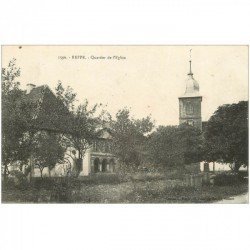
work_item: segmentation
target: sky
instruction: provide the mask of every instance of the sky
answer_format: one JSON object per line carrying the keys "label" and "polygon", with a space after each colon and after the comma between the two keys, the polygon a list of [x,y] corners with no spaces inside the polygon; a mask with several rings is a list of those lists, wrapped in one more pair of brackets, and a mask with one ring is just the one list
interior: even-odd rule
{"label": "sky", "polygon": [[248,46],[20,46],[2,46],[2,67],[6,67],[11,58],[16,58],[16,65],[22,69],[20,79],[22,89],[26,89],[26,84],[32,83],[38,86],[46,84],[54,91],[59,80],[66,86],[72,87],[77,94],[78,104],[87,99],[91,105],[99,103],[107,105],[106,109],[113,115],[120,109],[124,107],[131,108],[131,114],[136,118],[141,118],[151,114],[157,125],[177,125],[179,121],[178,99],[185,91],[185,82],[189,68],[190,49],[192,49],[192,70],[195,78],[199,84],[202,97],[202,120],[207,121],[219,106],[225,104],[236,103],[242,100],[248,100]]}

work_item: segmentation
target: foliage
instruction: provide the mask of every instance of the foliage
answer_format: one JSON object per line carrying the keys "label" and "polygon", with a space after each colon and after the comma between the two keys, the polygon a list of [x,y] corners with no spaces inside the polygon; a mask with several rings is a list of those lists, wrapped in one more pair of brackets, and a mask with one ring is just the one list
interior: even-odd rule
{"label": "foliage", "polygon": [[9,93],[14,90],[18,90],[20,83],[17,79],[20,75],[20,68],[17,68],[16,65],[16,60],[14,57],[9,63],[7,68],[2,68],[1,74],[2,86],[2,93],[3,95],[7,95]]}
{"label": "foliage", "polygon": [[242,101],[237,104],[226,105],[220,106],[209,120],[207,124],[206,129],[204,133],[205,141],[205,160],[210,161],[215,161],[227,163],[234,163],[234,170],[238,171],[238,170],[242,164],[248,165],[248,101]]}
{"label": "foliage", "polygon": [[65,90],[60,80],[56,89],[56,95],[58,99],[62,101],[69,110],[72,118],[68,121],[70,123],[66,125],[71,128],[71,132],[63,135],[63,140],[65,145],[71,150],[71,154],[67,155],[73,160],[73,164],[76,168],[76,174],[80,174],[79,173],[81,169],[82,160],[85,154],[87,149],[92,145],[94,139],[96,139],[98,135],[98,129],[100,126],[100,116],[96,115],[97,108],[101,106],[97,104],[90,108],[87,99],[81,104],[77,106],[75,105],[76,99],[76,95],[70,87]]}
{"label": "foliage", "polygon": [[144,151],[144,145],[146,141],[146,135],[152,130],[154,125],[150,117],[148,117],[141,119],[135,119],[130,117],[130,110],[126,108],[118,111],[116,115],[116,119],[111,121],[111,128],[113,140],[112,139],[114,153],[119,159],[120,163],[125,165],[127,169],[132,166],[138,166],[141,162]]}
{"label": "foliage", "polygon": [[17,170],[12,170],[14,171],[10,171],[10,177],[12,177],[14,182],[14,186],[17,188],[23,189],[27,188],[28,185],[26,177],[22,172]]}
{"label": "foliage", "polygon": [[31,117],[30,118],[31,111],[30,113],[31,106],[23,100],[24,92],[19,89],[19,82],[15,79],[20,76],[20,69],[15,67],[15,58],[9,64],[7,68],[2,68],[2,164],[4,167],[4,176],[7,176],[8,169],[8,165],[18,160],[24,165],[27,161],[29,156],[27,148],[27,142],[25,138],[25,134],[27,131]]}
{"label": "foliage", "polygon": [[217,174],[214,178],[214,185],[221,186],[238,185],[239,183],[243,183],[245,181],[244,177],[239,174],[231,172],[222,172],[224,173]]}
{"label": "foliage", "polygon": [[68,86],[66,89],[63,86],[62,82],[60,81],[58,81],[58,84],[55,90],[56,90],[56,95],[58,99],[62,101],[64,105],[68,108],[69,111],[73,111],[75,107],[76,95],[76,93],[74,93],[72,88]]}
{"label": "foliage", "polygon": [[34,178],[34,182],[30,185],[28,189],[24,190],[17,189],[13,190],[4,188],[2,190],[2,202],[6,203],[10,202],[11,203],[56,203],[106,203],[204,203],[211,202],[236,195],[243,194],[248,191],[248,185],[245,183],[239,183],[239,185],[217,186],[204,186],[200,189],[195,189],[191,187],[179,186],[175,181],[166,179],[160,180],[155,180],[130,182],[105,183],[92,181],[90,177],[89,177],[85,179],[75,178]]}
{"label": "foliage", "polygon": [[[9,164],[10,166],[18,162],[21,170],[23,165],[27,167],[28,161],[32,155],[35,160],[36,167],[40,168],[41,172],[44,167],[52,168],[57,160],[61,160],[63,151],[62,146],[59,145],[60,140],[60,136],[50,134],[45,137],[40,136],[46,134],[38,131],[38,128],[35,129],[33,125],[34,118],[34,114],[37,115],[37,107],[38,103],[33,103],[27,99],[25,91],[19,89],[20,83],[16,80],[20,75],[20,68],[16,68],[16,61],[14,58],[8,65],[8,67],[2,69],[2,130],[3,134],[2,141],[2,161],[4,177],[7,177]],[[26,176],[31,169],[29,166],[26,171]],[[69,93],[70,89],[65,92]],[[54,118],[55,120],[56,115],[55,113]]]}
{"label": "foliage", "polygon": [[160,126],[155,132],[151,134],[148,143],[148,153],[149,159],[157,165],[166,168],[170,168],[174,169],[191,163],[197,162],[201,159],[202,153],[202,138],[200,130],[193,127],[185,124],[186,125],[174,126]]}
{"label": "foliage", "polygon": [[33,163],[35,167],[39,168],[42,177],[43,168],[48,167],[49,171],[54,168],[56,164],[63,161],[64,157],[65,148],[63,148],[60,142],[60,136],[57,135],[52,133],[43,132],[39,132],[34,136],[34,140],[32,154]]}
{"label": "foliage", "polygon": [[95,116],[97,105],[91,108],[89,108],[87,99],[85,102],[77,107],[73,120],[73,132],[71,136],[69,137],[71,145],[74,148],[78,151],[78,155],[79,159],[82,159],[86,151],[91,145],[94,139],[98,136],[99,118]]}

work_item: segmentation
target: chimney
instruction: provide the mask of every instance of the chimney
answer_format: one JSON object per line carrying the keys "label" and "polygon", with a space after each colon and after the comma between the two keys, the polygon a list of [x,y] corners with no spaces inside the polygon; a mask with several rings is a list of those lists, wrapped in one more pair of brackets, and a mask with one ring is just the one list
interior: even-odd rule
{"label": "chimney", "polygon": [[25,86],[27,86],[27,90],[26,91],[28,95],[32,90],[33,89],[37,86],[35,85],[30,83]]}

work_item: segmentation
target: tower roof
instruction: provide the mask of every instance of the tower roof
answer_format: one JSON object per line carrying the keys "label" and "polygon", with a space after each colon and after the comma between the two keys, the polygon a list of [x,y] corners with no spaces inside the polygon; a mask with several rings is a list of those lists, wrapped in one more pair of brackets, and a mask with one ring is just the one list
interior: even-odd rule
{"label": "tower roof", "polygon": [[181,96],[184,97],[193,97],[200,96],[199,89],[199,85],[197,81],[192,77],[194,76],[189,74],[188,77],[185,82],[186,82],[186,89],[184,95]]}
{"label": "tower roof", "polygon": [[192,62],[191,60],[189,61],[190,65],[190,70],[188,74],[187,74],[188,76],[185,82],[186,84],[186,88],[185,93],[179,98],[192,97],[197,97],[201,96],[199,92],[199,83],[194,79],[191,67]]}

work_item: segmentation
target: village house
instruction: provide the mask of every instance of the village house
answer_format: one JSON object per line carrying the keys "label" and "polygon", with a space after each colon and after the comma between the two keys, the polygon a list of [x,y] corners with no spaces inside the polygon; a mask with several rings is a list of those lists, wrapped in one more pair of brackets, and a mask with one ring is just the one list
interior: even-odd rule
{"label": "village house", "polygon": [[[62,134],[69,134],[72,132],[70,128],[71,120],[71,115],[67,108],[64,106],[63,102],[59,100],[46,84],[37,87],[33,84],[27,84],[26,94],[24,98],[30,103],[31,103],[33,108],[31,125],[34,130],[38,132],[52,132]],[[97,173],[110,172],[114,172],[116,163],[116,158],[111,152],[111,142],[112,138],[110,130],[107,127],[100,130],[99,136],[87,150],[84,156],[80,175],[83,176]],[[43,176],[63,176],[67,175],[74,165],[74,148],[69,148],[65,155],[65,162],[56,165],[54,169],[50,172],[48,168],[43,169]],[[40,176],[39,170],[32,167],[31,176]]]}

